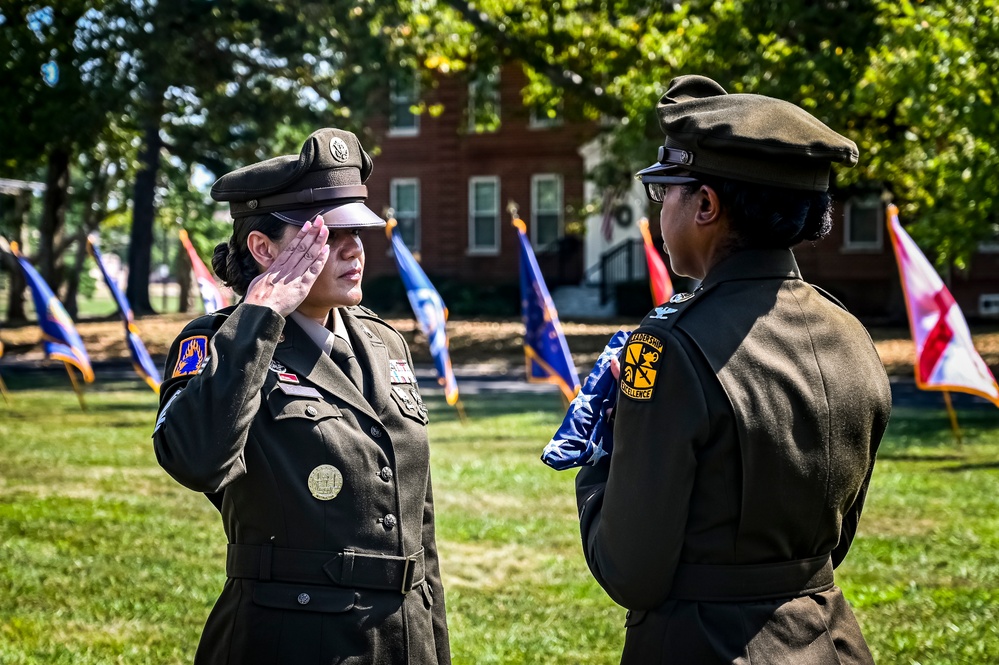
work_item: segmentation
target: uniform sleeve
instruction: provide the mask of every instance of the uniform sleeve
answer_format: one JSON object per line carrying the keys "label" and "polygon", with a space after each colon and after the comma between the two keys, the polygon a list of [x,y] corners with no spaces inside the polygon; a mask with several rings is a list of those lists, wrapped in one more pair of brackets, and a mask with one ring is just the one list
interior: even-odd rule
{"label": "uniform sleeve", "polygon": [[[424,508],[422,530],[422,546],[424,550],[426,573],[426,581],[429,586],[433,600],[432,613],[432,620],[437,658],[437,665],[450,665],[451,661],[449,638],[446,617],[445,596],[440,571],[438,552],[436,542],[434,507],[431,474],[428,470],[427,487]],[[395,330],[405,350],[409,366],[414,366],[409,347],[400,333]]]}
{"label": "uniform sleeve", "polygon": [[448,630],[446,618],[445,599],[440,570],[435,534],[434,512],[432,484],[428,475],[427,491],[424,510],[423,522],[422,545],[424,550],[426,569],[426,582],[430,587],[431,594],[433,598],[432,615],[433,630],[437,655],[437,665],[450,665],[451,661]]}
{"label": "uniform sleeve", "polygon": [[162,385],[160,410],[153,436],[154,448],[159,464],[182,485],[199,492],[212,493],[219,491],[246,473],[243,454],[251,423],[260,405],[260,392],[276,345],[284,326],[284,318],[269,308],[255,305],[240,304],[215,333],[203,323],[194,322],[174,341],[167,359],[165,376],[171,376],[180,361],[181,351],[197,344],[197,337],[206,336],[207,355],[198,371],[169,378]]}
{"label": "uniform sleeve", "polygon": [[856,535],[872,476],[877,452],[886,429],[891,406],[889,388],[885,407],[879,415],[873,428],[872,434],[869,466],[857,496],[852,505],[843,517],[839,541],[831,554],[833,566],[837,567],[845,558]]}
{"label": "uniform sleeve", "polygon": [[668,332],[662,339],[654,329],[639,329],[634,335],[644,332],[663,342],[662,356],[657,367],[652,395],[648,400],[637,400],[620,391],[614,426],[614,449],[608,461],[580,470],[576,482],[584,556],[593,575],[611,598],[624,607],[635,610],[656,608],[667,599],[681,551],[696,467],[695,451],[709,436],[708,410],[699,378],[684,349]]}

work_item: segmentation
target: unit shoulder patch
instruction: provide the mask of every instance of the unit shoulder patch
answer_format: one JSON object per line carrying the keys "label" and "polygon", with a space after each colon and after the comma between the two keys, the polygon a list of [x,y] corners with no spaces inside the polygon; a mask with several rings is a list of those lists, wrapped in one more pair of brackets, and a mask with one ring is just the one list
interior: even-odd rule
{"label": "unit shoulder patch", "polygon": [[199,373],[207,359],[208,337],[203,334],[184,338],[180,343],[177,362],[172,373],[172,378]]}
{"label": "unit shoulder patch", "polygon": [[663,353],[664,344],[662,340],[655,336],[644,332],[635,332],[628,340],[625,346],[622,362],[620,380],[622,393],[636,401],[651,401],[658,377]]}

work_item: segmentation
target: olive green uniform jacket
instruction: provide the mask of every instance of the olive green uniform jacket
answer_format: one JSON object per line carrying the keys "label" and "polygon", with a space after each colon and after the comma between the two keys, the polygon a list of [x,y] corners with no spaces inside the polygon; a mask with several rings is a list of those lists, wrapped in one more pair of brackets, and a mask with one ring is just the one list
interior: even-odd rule
{"label": "olive green uniform jacket", "polygon": [[[228,541],[227,580],[204,629],[195,662],[201,664],[446,664],[451,660],[435,538],[426,411],[411,372],[410,351],[400,334],[367,310],[355,306],[340,310],[365,379],[365,397],[294,321],[261,306],[242,304],[190,323],[173,344],[168,357],[154,444],[158,462],[178,483],[209,496],[219,507]],[[320,501],[309,489],[310,474],[324,464],[338,469],[343,485],[335,498]],[[171,377],[177,367],[190,371],[192,350],[198,350],[198,337],[206,337],[207,357],[200,359],[198,372]]]}
{"label": "olive green uniform jacket", "polygon": [[692,297],[680,296],[648,315],[625,347],[612,455],[577,475],[577,495],[585,556],[595,578],[615,601],[629,609],[623,663],[758,663],[794,665],[873,662],[852,611],[832,579],[832,567],[842,562],[856,533],[877,450],[891,412],[888,378],[867,332],[854,317],[801,279],[791,250],[740,251],[718,263]]}

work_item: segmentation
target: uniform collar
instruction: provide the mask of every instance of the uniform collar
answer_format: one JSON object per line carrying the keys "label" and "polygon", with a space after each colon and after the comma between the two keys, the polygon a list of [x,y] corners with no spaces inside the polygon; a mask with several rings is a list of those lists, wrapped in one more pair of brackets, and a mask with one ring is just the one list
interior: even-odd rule
{"label": "uniform collar", "polygon": [[334,344],[334,337],[340,337],[352,351],[352,344],[342,317],[339,308],[335,308],[328,316],[326,325],[321,325],[317,321],[306,316],[297,311],[292,312],[290,316],[316,345],[327,355],[331,354]]}
{"label": "uniform collar", "polygon": [[760,279],[798,279],[802,278],[791,249],[746,249],[734,252],[714,266],[703,281],[702,288],[707,288],[724,281]]}

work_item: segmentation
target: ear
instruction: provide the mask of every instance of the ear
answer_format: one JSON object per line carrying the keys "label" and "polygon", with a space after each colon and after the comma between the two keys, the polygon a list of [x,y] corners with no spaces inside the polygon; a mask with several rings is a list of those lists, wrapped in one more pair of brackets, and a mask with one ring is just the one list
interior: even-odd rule
{"label": "ear", "polygon": [[713,224],[719,221],[722,216],[722,206],[717,192],[710,185],[702,185],[696,195],[697,199],[697,211],[695,217],[695,222],[701,226]]}
{"label": "ear", "polygon": [[280,252],[280,248],[276,242],[272,240],[262,232],[254,230],[249,233],[247,237],[247,248],[254,259],[263,269],[267,269],[275,260]]}

